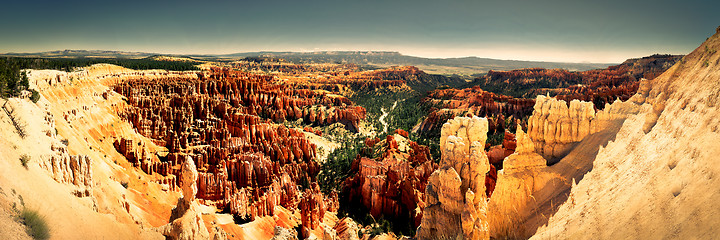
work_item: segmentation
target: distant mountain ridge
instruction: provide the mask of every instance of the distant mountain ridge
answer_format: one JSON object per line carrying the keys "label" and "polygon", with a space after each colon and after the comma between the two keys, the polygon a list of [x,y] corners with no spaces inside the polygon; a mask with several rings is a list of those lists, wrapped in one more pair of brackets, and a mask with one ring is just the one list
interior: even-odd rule
{"label": "distant mountain ridge", "polygon": [[574,63],[504,60],[473,57],[449,58],[427,58],[404,55],[398,52],[388,51],[328,51],[306,52],[276,52],[270,51],[248,52],[228,54],[211,54],[203,55],[199,54],[189,55],[118,51],[98,50],[59,50],[34,53],[5,53],[0,56],[15,57],[60,58],[143,58],[160,55],[162,56],[187,57],[204,60],[237,60],[248,57],[270,57],[279,58],[298,63],[349,63],[361,65],[367,65],[382,68],[392,66],[415,66],[429,73],[451,75],[455,74],[468,76],[485,73],[490,70],[508,70],[533,67],[550,69],[559,68],[576,71],[605,68],[613,64],[593,63]]}
{"label": "distant mountain ridge", "polygon": [[317,52],[261,52],[239,53],[223,55],[216,55],[221,58],[234,58],[260,56],[281,58],[292,62],[301,63],[321,63],[326,62],[349,63],[361,65],[371,65],[380,67],[399,66],[415,66],[429,73],[444,74],[453,74],[470,75],[484,73],[490,70],[510,70],[514,69],[535,67],[552,69],[558,68],[566,69],[572,71],[581,71],[594,69],[605,68],[614,64],[598,63],[574,63],[552,62],[509,60],[473,57],[447,58],[427,58],[404,55],[398,52],[386,51],[321,51]]}
{"label": "distant mountain ridge", "polygon": [[68,49],[62,50],[51,51],[32,53],[6,53],[0,54],[0,56],[13,57],[29,57],[52,58],[71,58],[80,57],[89,58],[93,57],[104,58],[142,58],[160,54],[156,53],[134,52],[121,51],[101,50],[75,50]]}

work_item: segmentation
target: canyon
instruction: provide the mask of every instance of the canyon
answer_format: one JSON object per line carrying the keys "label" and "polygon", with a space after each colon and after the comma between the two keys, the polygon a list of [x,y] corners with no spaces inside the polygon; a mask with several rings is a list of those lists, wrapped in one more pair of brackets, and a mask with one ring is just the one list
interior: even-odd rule
{"label": "canyon", "polygon": [[[189,71],[135,70],[109,64],[96,64],[71,71],[27,70],[30,87],[41,94],[35,103],[28,91],[19,97],[0,100],[0,210],[1,236],[29,237],[11,216],[21,208],[34,208],[45,217],[53,238],[192,239],[440,239],[665,238],[711,238],[716,235],[717,168],[712,164],[720,137],[717,103],[720,98],[720,29],[687,56],[657,55],[635,59],[604,69],[577,71],[534,68],[490,72],[469,82],[456,77],[429,74],[417,67],[404,66],[370,69],[350,63],[299,63],[277,58],[246,58],[234,61],[206,61]],[[414,107],[425,111],[410,128],[400,128],[397,122]],[[392,99],[375,99],[384,92],[394,94]]]}

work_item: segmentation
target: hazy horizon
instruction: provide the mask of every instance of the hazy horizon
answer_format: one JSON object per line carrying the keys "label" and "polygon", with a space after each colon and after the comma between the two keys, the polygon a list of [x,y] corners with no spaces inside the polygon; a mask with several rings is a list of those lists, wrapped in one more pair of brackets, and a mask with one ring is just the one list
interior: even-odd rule
{"label": "hazy horizon", "polygon": [[494,1],[490,2],[458,1],[445,2],[396,0],[355,2],[337,1],[202,2],[175,2],[171,3],[134,1],[114,2],[80,1],[66,2],[44,1],[6,3],[8,12],[0,17],[0,28],[5,34],[0,35],[0,52],[30,53],[70,49],[85,50],[102,50],[191,55],[209,54],[213,55],[263,51],[284,52],[344,51],[395,51],[405,55],[432,58],[476,57],[510,60],[589,63],[617,63],[628,59],[657,54],[687,54],[708,37],[720,22],[720,15],[713,13],[720,3],[707,1],[612,1],[594,2],[560,1],[517,3],[513,1]]}

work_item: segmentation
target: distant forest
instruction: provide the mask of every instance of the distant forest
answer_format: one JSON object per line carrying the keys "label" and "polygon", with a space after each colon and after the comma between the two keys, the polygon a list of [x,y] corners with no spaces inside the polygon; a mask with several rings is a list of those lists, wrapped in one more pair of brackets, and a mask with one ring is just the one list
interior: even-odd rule
{"label": "distant forest", "polygon": [[29,89],[28,78],[26,74],[22,69],[51,69],[69,71],[79,67],[84,67],[99,63],[107,63],[117,65],[136,70],[157,69],[173,70],[177,71],[192,70],[199,70],[192,62],[172,61],[161,61],[148,58],[137,59],[117,58],[36,58],[14,57],[0,57],[0,97],[4,98],[11,97],[18,97],[23,90],[27,90],[31,92],[31,100],[36,102],[40,95],[33,89]]}
{"label": "distant forest", "polygon": [[112,64],[136,70],[161,69],[177,71],[194,70],[199,70],[193,62],[175,61],[162,61],[149,58],[134,59],[122,58],[36,58],[14,57],[3,57],[0,68],[8,68],[10,65],[18,67],[20,69],[51,69],[67,71],[71,71],[75,68],[88,66],[99,63],[105,63]]}

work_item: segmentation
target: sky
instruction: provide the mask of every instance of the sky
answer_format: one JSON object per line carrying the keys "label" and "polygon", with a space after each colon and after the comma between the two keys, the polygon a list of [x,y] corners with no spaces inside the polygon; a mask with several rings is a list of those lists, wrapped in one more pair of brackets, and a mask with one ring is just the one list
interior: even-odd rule
{"label": "sky", "polygon": [[619,63],[628,58],[641,57],[656,53],[687,54],[713,34],[720,23],[720,0],[647,1],[617,0],[590,1],[570,0],[519,1],[515,0],[486,1],[368,0],[360,1],[338,0],[192,1],[145,0],[101,1],[14,0],[4,2],[0,14],[0,52],[36,52],[71,49],[132,51],[174,54],[223,54],[260,51],[397,51],[406,55],[437,58],[474,56],[501,59],[565,62]]}

